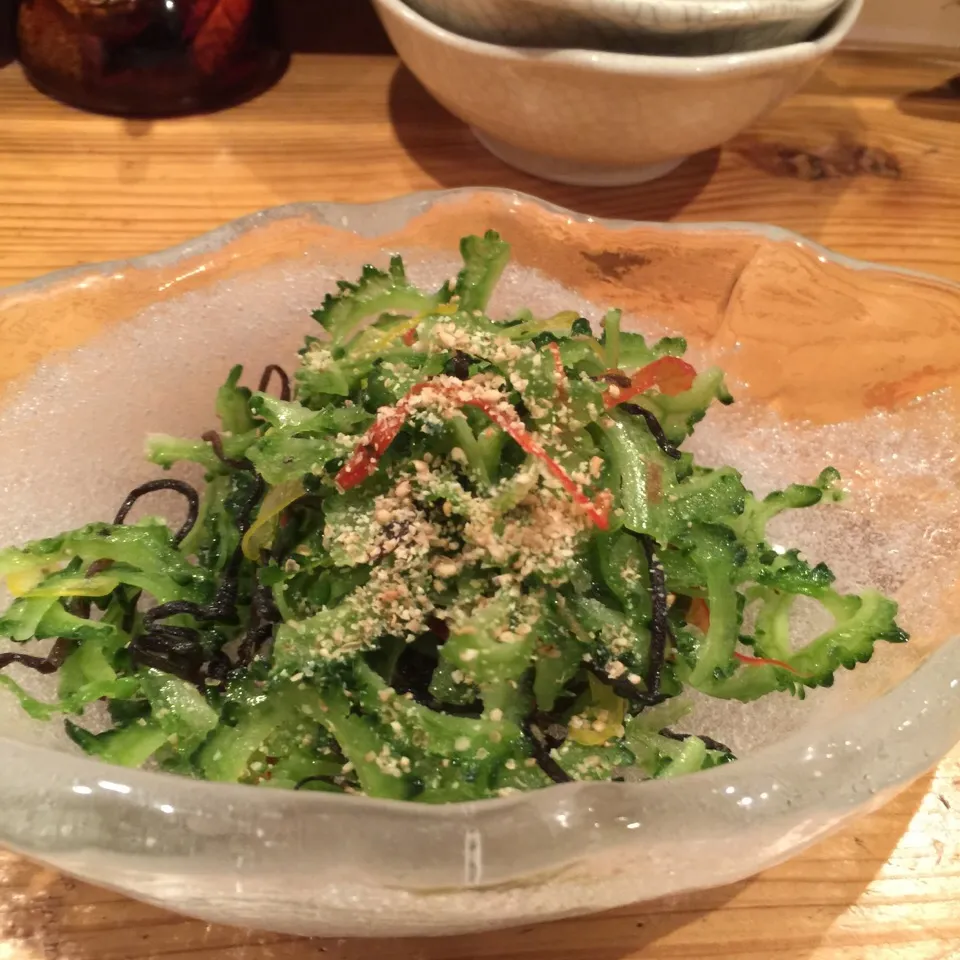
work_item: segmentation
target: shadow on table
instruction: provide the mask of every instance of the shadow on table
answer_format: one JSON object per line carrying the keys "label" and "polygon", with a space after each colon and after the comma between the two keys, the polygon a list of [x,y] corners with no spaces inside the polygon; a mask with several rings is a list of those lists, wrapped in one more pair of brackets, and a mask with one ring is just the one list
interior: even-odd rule
{"label": "shadow on table", "polygon": [[[3,936],[42,956],[83,960],[151,960],[163,956],[189,956],[195,960],[441,960],[649,960],[698,960],[707,955],[733,960],[756,953],[759,943],[770,943],[770,923],[782,923],[782,948],[795,960],[814,955],[838,917],[854,905],[891,856],[931,785],[929,776],[884,809],[872,822],[882,824],[880,831],[868,829],[870,818],[853,824],[803,858],[749,880],[718,889],[653,901],[600,914],[488,933],[440,938],[388,939],[307,939],[213,925],[182,917],[64,877],[13,858],[11,866],[0,870],[0,883],[9,893],[2,920]],[[756,917],[773,907],[779,911],[761,930]],[[844,870],[841,885],[827,863]]]}
{"label": "shadow on table", "polygon": [[[724,164],[748,168],[729,172],[744,185],[744,219],[758,218],[753,211],[766,210],[769,196],[774,208],[800,218],[806,235],[818,240],[836,205],[854,180],[863,177],[901,178],[901,164],[896,155],[869,142],[865,124],[854,104],[845,104],[842,90],[827,77],[818,75],[807,89],[815,105],[788,102],[784,116],[789,120],[782,138],[767,132],[775,124],[761,122],[762,134],[749,129],[723,146]],[[592,215],[649,220],[682,219],[683,211],[706,190],[721,160],[720,147],[692,157],[670,175],[643,185],[619,188],[580,188],[549,183],[516,171],[487,153],[474,139],[468,128],[437,103],[405,67],[398,67],[390,88],[390,112],[399,140],[410,157],[443,186],[495,185],[527,191],[572,209]]]}
{"label": "shadow on table", "polygon": [[643,185],[619,188],[591,188],[557,184],[528,175],[505,164],[480,146],[466,126],[437,102],[402,64],[394,73],[389,92],[390,115],[399,140],[409,156],[442,187],[497,186],[533,194],[560,205],[590,215],[649,220],[668,220],[674,218],[699,195],[718,167],[719,149],[693,156],[667,177]]}
{"label": "shadow on table", "polygon": [[[909,116],[940,121],[960,122],[960,74],[954,74],[935,87],[912,91],[898,98],[896,102],[898,110]],[[951,67],[956,70],[956,63]]]}

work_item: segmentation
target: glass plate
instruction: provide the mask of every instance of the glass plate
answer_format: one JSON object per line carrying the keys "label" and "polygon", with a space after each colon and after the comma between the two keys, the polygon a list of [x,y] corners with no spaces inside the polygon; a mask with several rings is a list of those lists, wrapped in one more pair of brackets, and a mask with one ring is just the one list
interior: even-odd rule
{"label": "glass plate", "polygon": [[737,465],[756,489],[813,478],[827,461],[839,467],[853,496],[842,506],[805,511],[773,532],[832,564],[844,588],[874,584],[899,599],[910,645],[883,645],[872,661],[801,702],[778,694],[752,705],[706,703],[698,727],[733,742],[743,758],[735,764],[676,780],[631,784],[571,784],[502,799],[442,807],[214,784],[105,765],[74,752],[58,727],[25,720],[9,697],[0,698],[1,843],[71,874],[206,920],[315,935],[407,935],[467,932],[587,912],[744,878],[795,853],[909,784],[960,739],[960,644],[949,640],[960,610],[960,429],[954,394],[960,375],[960,287],[937,279],[848,260],[777,228],[738,224],[668,225],[594,220],[522,195],[488,189],[413,195],[369,206],[299,205],[253,215],[166,253],[55,274],[0,294],[0,542],[13,542],[112,515],[129,488],[157,474],[140,453],[146,431],[198,434],[211,425],[213,393],[231,364],[289,363],[312,323],[308,314],[338,277],[354,278],[361,264],[401,251],[415,280],[435,282],[455,270],[459,237],[497,228],[515,248],[495,309],[527,304],[539,312],[572,307],[594,316],[608,305],[622,306],[635,330],[683,333],[695,362],[723,364],[738,403],[711,413],[695,437],[700,456]]}

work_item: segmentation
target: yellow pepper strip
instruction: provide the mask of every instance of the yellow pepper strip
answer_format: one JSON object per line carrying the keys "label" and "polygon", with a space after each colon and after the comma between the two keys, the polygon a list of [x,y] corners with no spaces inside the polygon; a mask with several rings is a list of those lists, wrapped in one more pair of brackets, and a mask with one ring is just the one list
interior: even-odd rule
{"label": "yellow pepper strip", "polygon": [[94,597],[105,596],[112,592],[121,582],[119,578],[107,575],[90,577],[82,575],[58,580],[51,583],[42,583],[34,586],[25,593],[28,598],[41,597]]}
{"label": "yellow pepper strip", "polygon": [[402,322],[380,333],[380,335],[372,338],[369,343],[364,343],[360,356],[373,355],[379,354],[394,341],[398,339],[417,326],[422,319],[422,315],[418,315]]}
{"label": "yellow pepper strip", "polygon": [[575,342],[585,342],[602,361],[606,362],[606,357],[603,347],[592,337],[576,337],[571,339]]}
{"label": "yellow pepper strip", "polygon": [[40,566],[34,566],[8,574],[5,580],[6,588],[13,597],[21,597],[28,593],[43,580],[48,573],[54,572],[55,568],[50,569]]}
{"label": "yellow pepper strip", "polygon": [[610,739],[622,736],[627,701],[616,695],[610,687],[604,684],[591,674],[588,678],[591,703],[587,708],[572,718],[568,730],[568,737],[575,742],[588,746],[597,746],[603,744]]}
{"label": "yellow pepper strip", "polygon": [[285,508],[305,494],[305,490],[301,479],[296,479],[272,487],[264,499],[256,519],[246,533],[242,541],[242,549],[244,556],[251,560],[258,561],[261,549],[267,549],[272,543],[279,521],[279,516]]}
{"label": "yellow pepper strip", "polygon": [[381,332],[374,327],[368,327],[359,337],[377,332],[379,336],[371,336],[368,342],[356,341],[361,345],[361,349],[357,356],[361,357],[380,354],[392,343],[417,327],[422,320],[429,316],[441,315],[446,316],[455,314],[458,310],[457,304],[441,304],[433,308],[419,313],[414,316],[396,323]]}
{"label": "yellow pepper strip", "polygon": [[559,312],[552,316],[544,318],[537,318],[533,320],[519,325],[513,328],[507,328],[506,335],[510,336],[512,331],[516,331],[519,336],[525,336],[535,335],[543,332],[562,331],[568,333],[573,323],[578,319],[579,315],[576,311],[567,310]]}

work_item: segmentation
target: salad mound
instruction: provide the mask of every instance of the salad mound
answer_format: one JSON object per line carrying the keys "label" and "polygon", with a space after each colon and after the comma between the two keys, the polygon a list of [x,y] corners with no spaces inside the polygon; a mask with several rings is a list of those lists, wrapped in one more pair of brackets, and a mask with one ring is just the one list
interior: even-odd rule
{"label": "salad mound", "polygon": [[[146,455],[156,465],[199,464],[207,475],[201,493],[183,480],[163,478],[138,486],[108,521],[0,552],[0,572],[15,599],[0,620],[0,634],[14,641],[53,640],[45,657],[12,649],[0,661],[59,675],[57,700],[44,703],[3,673],[0,682],[38,720],[63,716],[69,736],[85,751],[113,764],[154,767],[202,779],[433,802],[481,799],[568,781],[672,777],[732,761],[728,747],[685,725],[691,693],[743,701],[832,684],[836,671],[870,660],[876,641],[904,642],[894,602],[873,591],[847,596],[835,590],[830,569],[765,541],[765,527],[780,512],[842,498],[836,470],[757,499],[733,467],[703,467],[682,446],[711,403],[732,403],[719,369],[694,370],[678,337],[651,343],[622,329],[616,309],[602,317],[600,337],[576,312],[493,320],[484,312],[509,256],[509,246],[490,232],[462,240],[463,270],[436,293],[410,283],[398,256],[385,272],[368,265],[356,284],[342,283],[314,314],[325,336],[307,338],[294,377],[272,363],[252,391],[236,366],[215,396],[219,427],[195,439],[149,436]],[[800,645],[791,636],[790,609],[799,596],[819,602],[834,622],[824,633]],[[157,516],[126,522],[134,505],[161,489],[183,496],[187,518],[177,530]],[[108,721],[85,708],[105,701]]]}

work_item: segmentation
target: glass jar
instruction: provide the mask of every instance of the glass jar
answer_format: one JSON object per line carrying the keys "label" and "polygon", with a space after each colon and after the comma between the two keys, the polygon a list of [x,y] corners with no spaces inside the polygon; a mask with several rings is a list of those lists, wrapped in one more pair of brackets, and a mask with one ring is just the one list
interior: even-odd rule
{"label": "glass jar", "polygon": [[15,35],[16,9],[16,0],[0,0],[0,68],[14,57],[15,49],[14,39]]}
{"label": "glass jar", "polygon": [[22,0],[18,16],[19,57],[31,82],[42,91],[66,103],[93,111],[130,116],[160,116],[205,111],[229,105],[261,92],[282,74],[287,59],[277,40],[273,0]]}

